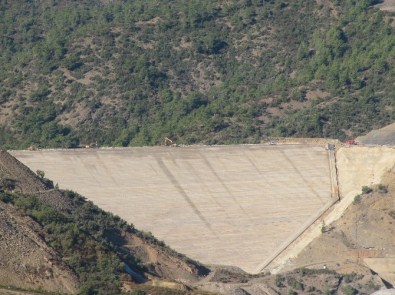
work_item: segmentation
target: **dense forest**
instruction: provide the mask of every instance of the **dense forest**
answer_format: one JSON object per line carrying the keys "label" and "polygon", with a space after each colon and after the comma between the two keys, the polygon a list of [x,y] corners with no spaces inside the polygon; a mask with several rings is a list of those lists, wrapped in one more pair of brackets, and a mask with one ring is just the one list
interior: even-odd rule
{"label": "dense forest", "polygon": [[124,146],[159,145],[165,136],[184,144],[203,143],[207,144],[254,143],[273,136],[350,138],[395,121],[394,89],[395,39],[392,14],[379,11],[374,0],[317,1],[241,0],[174,0],[74,1],[70,0],[12,1],[2,0],[0,5],[0,141],[3,148],[50,147],[74,147],[94,143],[100,145]]}

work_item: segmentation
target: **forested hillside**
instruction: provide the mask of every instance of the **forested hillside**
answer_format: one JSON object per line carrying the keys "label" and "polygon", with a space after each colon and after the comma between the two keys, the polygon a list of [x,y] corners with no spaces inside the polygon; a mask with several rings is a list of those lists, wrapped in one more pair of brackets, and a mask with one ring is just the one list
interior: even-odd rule
{"label": "forested hillside", "polygon": [[23,0],[17,1],[0,1],[0,144],[6,148],[25,148],[31,145],[43,147],[73,147],[84,144],[127,146],[160,144],[166,135],[179,143],[224,143],[257,142],[269,136],[335,137],[343,140],[395,121],[394,81],[395,43],[393,16],[373,8],[374,0],[317,1],[209,0],[120,1]]}

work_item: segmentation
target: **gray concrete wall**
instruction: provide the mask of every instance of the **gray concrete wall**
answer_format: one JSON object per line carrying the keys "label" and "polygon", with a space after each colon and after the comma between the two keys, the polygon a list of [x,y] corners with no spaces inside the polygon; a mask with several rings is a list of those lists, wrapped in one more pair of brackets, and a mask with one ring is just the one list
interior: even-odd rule
{"label": "gray concrete wall", "polygon": [[62,188],[75,190],[105,209],[119,215],[140,229],[149,231],[175,249],[204,263],[215,264],[236,265],[249,272],[254,272],[291,236],[302,229],[312,217],[331,201],[332,189],[327,152],[323,146],[301,145],[241,145],[233,146],[151,147],[143,148],[64,150],[16,151],[10,152],[34,171],[41,169]]}
{"label": "gray concrete wall", "polygon": [[[264,268],[272,273],[277,273],[294,269],[303,266],[292,263],[295,257],[316,238],[321,235],[322,222],[324,221],[327,226],[340,218],[353,201],[356,195],[361,193],[361,188],[365,185],[372,186],[380,183],[385,173],[394,168],[395,158],[395,147],[385,147],[379,146],[375,147],[357,146],[344,146],[337,150],[335,159],[336,165],[338,187],[332,185],[332,191],[338,190],[340,201],[331,206],[328,211],[315,222],[301,235]],[[326,262],[325,257],[322,262]],[[336,176],[332,175],[332,179]]]}

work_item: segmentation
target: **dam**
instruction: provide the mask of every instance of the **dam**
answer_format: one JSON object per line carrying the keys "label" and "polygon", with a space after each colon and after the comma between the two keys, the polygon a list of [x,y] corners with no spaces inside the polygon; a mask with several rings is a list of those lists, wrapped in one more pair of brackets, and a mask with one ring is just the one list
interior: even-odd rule
{"label": "dam", "polygon": [[229,265],[237,266],[249,273],[256,273],[298,236],[328,208],[337,200],[337,179],[333,153],[323,145],[313,144],[284,144],[278,145],[260,144],[255,145],[161,147],[78,149],[24,151],[10,151],[11,154],[34,171],[41,170],[61,188],[76,191],[103,209],[118,215],[139,229],[149,232],[177,251],[206,264]]}

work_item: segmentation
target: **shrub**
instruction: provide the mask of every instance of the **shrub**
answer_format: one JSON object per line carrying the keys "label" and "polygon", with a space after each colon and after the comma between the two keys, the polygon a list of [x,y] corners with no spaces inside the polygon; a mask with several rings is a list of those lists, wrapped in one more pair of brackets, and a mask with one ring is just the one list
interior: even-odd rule
{"label": "shrub", "polygon": [[336,272],[332,270],[326,268],[316,269],[309,269],[304,267],[302,268],[296,269],[295,272],[300,274],[303,276],[317,274],[335,274]]}
{"label": "shrub", "polygon": [[292,277],[289,277],[287,280],[288,285],[293,288],[299,290],[303,291],[304,289],[304,284],[301,282]]}
{"label": "shrub", "polygon": [[280,288],[285,286],[284,285],[283,283],[285,279],[284,277],[278,274],[277,276],[276,274],[275,281],[275,285]]}
{"label": "shrub", "polygon": [[373,189],[367,186],[363,186],[362,189],[362,194],[368,194],[372,192],[373,190]]}
{"label": "shrub", "polygon": [[5,193],[0,193],[0,201],[4,202],[5,203],[9,203],[13,201],[13,199],[12,195]]}
{"label": "shrub", "polygon": [[351,283],[356,277],[356,273],[352,272],[354,273],[344,275],[343,278],[344,282],[347,283]]}
{"label": "shrub", "polygon": [[387,186],[386,186],[382,184],[378,184],[378,185],[377,187],[379,192],[382,193],[388,193],[388,189]]}
{"label": "shrub", "polygon": [[0,180],[1,189],[5,190],[10,191],[14,190],[16,186],[16,181],[12,179],[8,178],[4,178]]}
{"label": "shrub", "polygon": [[36,173],[42,180],[45,176],[45,172],[41,170],[37,170]]}
{"label": "shrub", "polygon": [[357,290],[352,287],[353,286],[347,285],[343,287],[342,288],[342,292],[346,295],[355,295],[357,294]]}
{"label": "shrub", "polygon": [[367,285],[367,287],[371,290],[375,290],[375,291],[380,289],[380,285],[376,285],[372,280],[370,280]]}
{"label": "shrub", "polygon": [[323,219],[321,226],[321,233],[325,233],[327,231],[327,227],[324,220]]}
{"label": "shrub", "polygon": [[355,196],[353,202],[354,206],[356,204],[359,204],[361,201],[361,195],[359,194]]}
{"label": "shrub", "polygon": [[314,286],[310,286],[307,288],[307,292],[310,292],[308,293],[316,291],[316,288]]}

